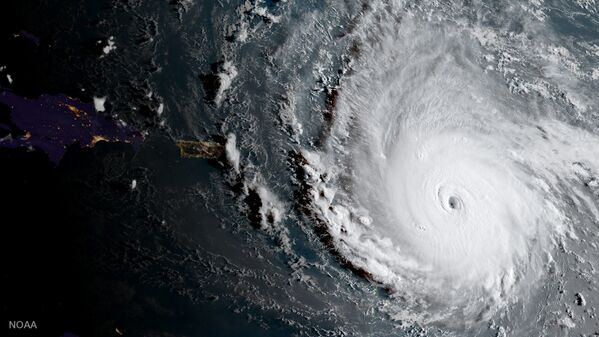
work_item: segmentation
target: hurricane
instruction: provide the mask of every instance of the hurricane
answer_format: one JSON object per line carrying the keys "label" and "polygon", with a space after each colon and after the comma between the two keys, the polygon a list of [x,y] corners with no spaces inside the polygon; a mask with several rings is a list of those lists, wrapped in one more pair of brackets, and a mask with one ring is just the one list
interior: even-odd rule
{"label": "hurricane", "polygon": [[[599,154],[597,82],[599,49],[591,29],[596,6],[588,2],[570,3],[535,1],[486,2],[382,1],[355,3],[341,0],[331,7],[301,11],[286,3],[271,17],[259,16],[272,28],[287,24],[294,28],[263,37],[278,39],[266,55],[266,75],[254,84],[270,90],[265,101],[273,103],[278,129],[263,126],[264,119],[253,123],[252,135],[238,133],[242,165],[234,179],[245,179],[245,186],[261,199],[261,229],[276,238],[313,293],[324,297],[339,324],[338,330],[370,335],[415,335],[542,336],[558,334],[562,331],[592,331],[593,309],[585,309],[583,294],[596,294],[597,221]],[[246,83],[224,94],[243,101],[243,91],[256,89]],[[310,267],[339,281],[335,287],[313,275]],[[236,26],[236,36],[246,38],[246,29],[260,29],[249,22]],[[339,309],[346,300],[366,317],[361,322],[350,309]],[[237,70],[243,79],[245,64],[252,64],[251,77],[259,67],[244,58]],[[323,311],[306,309],[309,317],[328,317]],[[578,36],[564,21],[577,21]],[[292,235],[299,228],[306,242]],[[272,158],[282,158],[284,165],[274,164]]]}
{"label": "hurricane", "polygon": [[[596,231],[595,174],[599,168],[595,119],[595,98],[588,90],[581,67],[566,48],[556,45],[558,39],[540,12],[511,3],[487,4],[478,2],[469,9],[456,4],[382,2],[364,6],[352,20],[344,39],[348,39],[338,81],[327,88],[326,119],[316,146],[298,145],[305,208],[325,245],[340,262],[385,291],[389,301],[383,311],[402,324],[430,325],[450,329],[473,329],[495,317],[503,317],[515,306],[523,313],[533,309],[535,301],[545,295],[539,289],[558,268],[555,256],[578,231]],[[585,243],[577,243],[576,249],[586,253]]]}
{"label": "hurricane", "polygon": [[348,188],[337,188],[335,182],[321,185],[323,193],[314,195],[314,201],[334,240],[335,246],[351,263],[369,273],[372,279],[389,287],[392,293],[405,301],[406,308],[396,314],[415,321],[471,322],[491,314],[530,291],[542,276],[561,237],[569,230],[564,198],[584,192],[573,186],[579,178],[576,174],[582,168],[595,172],[597,153],[587,146],[599,143],[599,138],[583,129],[575,128],[555,118],[549,107],[542,110],[513,97],[498,79],[488,76],[471,58],[476,52],[461,33],[433,25],[421,24],[406,18],[399,33],[389,29],[365,54],[371,53],[363,65],[356,66],[356,74],[340,88],[337,120],[321,160],[342,168],[336,179],[346,181]]}

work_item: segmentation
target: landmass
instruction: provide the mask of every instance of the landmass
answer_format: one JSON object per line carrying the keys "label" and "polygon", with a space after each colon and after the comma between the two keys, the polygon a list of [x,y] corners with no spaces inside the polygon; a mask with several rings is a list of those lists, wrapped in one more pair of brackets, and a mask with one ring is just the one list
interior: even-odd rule
{"label": "landmass", "polygon": [[135,145],[140,144],[143,140],[143,135],[139,131],[127,126],[124,122],[97,112],[93,103],[85,103],[73,98],[63,95],[42,95],[35,99],[26,98],[9,91],[0,92],[0,103],[9,108],[8,115],[0,117],[0,131],[2,131],[0,139],[0,147],[15,148],[23,147],[42,150],[55,165],[59,163],[67,149],[70,145],[77,144],[83,147],[92,147],[100,141],[131,143]]}
{"label": "landmass", "polygon": [[225,149],[223,145],[215,142],[207,141],[178,140],[177,140],[176,143],[180,151],[180,156],[184,158],[197,158],[212,159],[216,159],[220,158],[223,154]]}

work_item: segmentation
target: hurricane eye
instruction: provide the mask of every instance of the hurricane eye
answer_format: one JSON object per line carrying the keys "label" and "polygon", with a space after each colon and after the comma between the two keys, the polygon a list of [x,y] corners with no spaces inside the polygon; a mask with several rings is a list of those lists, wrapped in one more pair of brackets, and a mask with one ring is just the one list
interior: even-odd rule
{"label": "hurricane eye", "polygon": [[460,208],[460,202],[458,198],[454,196],[450,196],[448,200],[448,205],[450,209],[454,209],[455,210]]}

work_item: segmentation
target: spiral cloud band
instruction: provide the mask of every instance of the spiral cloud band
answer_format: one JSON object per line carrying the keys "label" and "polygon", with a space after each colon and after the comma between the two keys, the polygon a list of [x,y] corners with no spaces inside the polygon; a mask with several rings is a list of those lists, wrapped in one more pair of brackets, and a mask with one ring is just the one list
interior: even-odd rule
{"label": "spiral cloud band", "polygon": [[[325,222],[336,250],[352,264],[368,273],[373,280],[385,286],[402,304],[390,314],[399,319],[414,322],[439,322],[445,325],[468,324],[489,317],[529,293],[547,272],[557,245],[564,237],[573,233],[571,214],[564,211],[568,195],[582,195],[581,175],[590,176],[599,168],[598,138],[588,131],[556,118],[556,105],[523,99],[509,91],[499,76],[482,68],[477,60],[483,51],[463,30],[438,27],[432,24],[404,18],[399,29],[391,24],[379,26],[375,32],[366,29],[357,33],[361,40],[361,57],[352,65],[354,73],[341,84],[335,119],[325,152],[304,152],[313,184],[312,199],[314,207]],[[589,201],[581,206],[594,211],[593,201]]]}

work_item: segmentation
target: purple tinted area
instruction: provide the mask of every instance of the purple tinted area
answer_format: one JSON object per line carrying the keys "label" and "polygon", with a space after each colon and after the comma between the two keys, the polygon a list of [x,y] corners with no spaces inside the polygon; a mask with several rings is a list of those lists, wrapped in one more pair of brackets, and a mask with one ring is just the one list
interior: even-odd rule
{"label": "purple tinted area", "polygon": [[22,30],[21,30],[18,35],[27,39],[31,41],[37,46],[41,45],[40,44],[40,39],[36,36],[29,32]]}
{"label": "purple tinted area", "polygon": [[[14,125],[24,131],[24,135],[3,137],[0,141],[0,146],[12,148],[23,147],[30,147],[37,148],[45,152],[53,163],[57,165],[63,156],[68,146],[77,143],[84,147],[90,147],[99,141],[122,142],[130,143],[137,145],[143,141],[143,137],[140,132],[129,127],[120,124],[114,119],[97,113],[94,108],[93,104],[81,102],[75,99],[62,95],[55,96],[43,95],[36,99],[29,99],[16,95],[11,92],[6,91],[0,93],[0,102],[8,106],[11,111],[11,119]],[[0,128],[10,129],[10,126],[0,123]]]}

